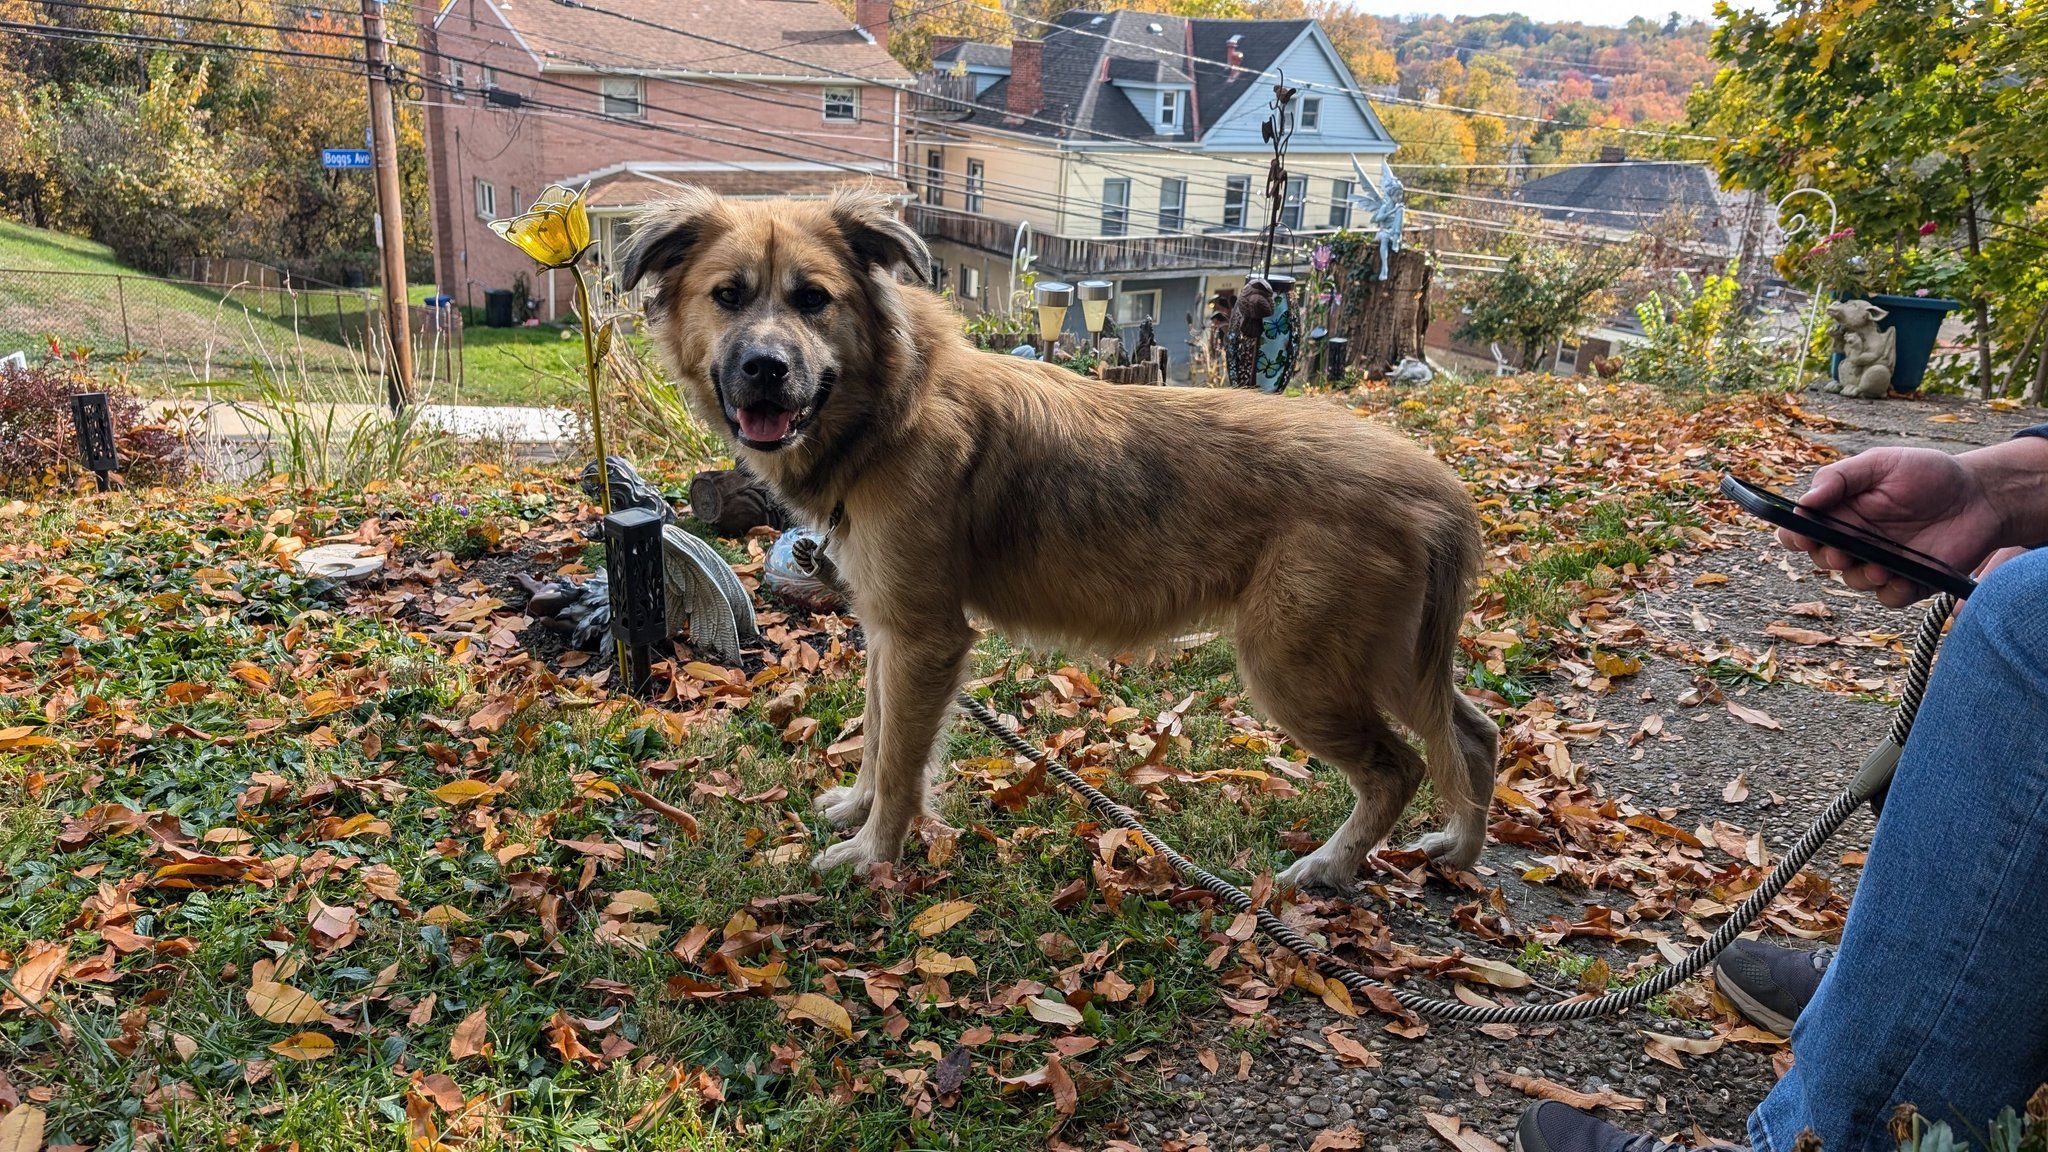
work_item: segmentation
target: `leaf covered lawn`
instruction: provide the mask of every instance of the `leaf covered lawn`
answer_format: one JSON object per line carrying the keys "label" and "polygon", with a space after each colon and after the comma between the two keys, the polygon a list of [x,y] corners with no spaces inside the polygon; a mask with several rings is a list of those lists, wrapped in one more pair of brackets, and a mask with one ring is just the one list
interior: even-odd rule
{"label": "leaf covered lawn", "polygon": [[[1317,995],[1369,1037],[1423,1035],[1424,1023],[1379,1017],[1174,879],[1162,863],[965,726],[954,730],[934,809],[902,867],[870,885],[810,877],[805,862],[833,838],[808,803],[858,763],[861,659],[857,621],[758,603],[769,644],[742,670],[680,655],[654,701],[609,696],[602,671],[519,614],[508,572],[587,572],[586,506],[557,479],[473,470],[414,489],[308,493],[280,486],[17,500],[0,507],[0,1103],[5,1123],[40,1125],[50,1145],[96,1148],[1008,1148],[1132,1138],[1117,1117],[1195,1057],[1185,1045],[1195,1018],[1235,1019],[1248,1046],[1277,998]],[[1753,396],[1677,402],[1633,386],[1524,379],[1357,395],[1361,417],[1398,421],[1460,468],[1480,502],[1495,559],[1467,635],[1474,693],[1494,707],[1507,732],[1494,839],[1547,862],[1528,880],[1633,897],[1630,914],[1521,926],[1504,914],[1493,872],[1436,879],[1398,852],[1361,903],[1287,898],[1284,914],[1383,975],[1430,975],[1476,995],[1515,984],[1500,956],[1532,962],[1574,936],[1621,942],[1654,961],[1644,923],[1725,905],[1762,877],[1748,844],[1599,793],[1571,752],[1601,734],[1557,709],[1544,685],[1613,691],[1661,642],[1627,615],[1634,591],[1669,582],[1675,555],[1723,547],[1713,486],[1724,467],[1779,485],[1816,462],[1789,404]],[[985,638],[974,688],[1135,808],[1170,842],[1267,898],[1272,873],[1341,819],[1350,795],[1258,717],[1239,689],[1227,640],[1101,658],[1021,651]],[[330,536],[387,548],[390,580],[335,589],[291,576],[289,556]],[[1473,955],[1424,955],[1390,930],[1385,910],[1415,905],[1450,890]],[[1702,682],[1779,675],[1773,654],[1699,650]],[[1815,889],[1778,913],[1808,932],[1839,924],[1841,898]],[[753,585],[763,541],[721,542]]]}

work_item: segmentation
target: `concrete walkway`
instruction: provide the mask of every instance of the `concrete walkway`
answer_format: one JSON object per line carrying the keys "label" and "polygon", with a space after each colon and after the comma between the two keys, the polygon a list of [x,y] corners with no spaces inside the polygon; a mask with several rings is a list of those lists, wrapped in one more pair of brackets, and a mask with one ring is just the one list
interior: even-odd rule
{"label": "concrete walkway", "polygon": [[[557,445],[569,440],[577,417],[567,409],[428,404],[417,409],[422,423],[463,439],[495,439],[518,445]],[[209,405],[191,400],[152,400],[148,406],[152,416],[166,416],[176,412],[197,412],[205,435],[227,439],[263,440],[271,436],[266,424],[271,416],[262,405],[238,405],[220,401]],[[301,406],[300,416],[313,425],[332,428],[337,436],[344,436],[364,420],[383,416],[387,409],[373,404],[313,402]]]}

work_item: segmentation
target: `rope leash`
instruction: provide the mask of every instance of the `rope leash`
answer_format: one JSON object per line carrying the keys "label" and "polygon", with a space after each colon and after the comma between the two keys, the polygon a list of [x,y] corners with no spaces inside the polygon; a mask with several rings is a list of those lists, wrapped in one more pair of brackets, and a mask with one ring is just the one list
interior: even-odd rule
{"label": "rope leash", "polygon": [[1874,750],[1848,788],[1834,798],[1800,835],[1780,863],[1707,940],[1682,959],[1629,988],[1592,998],[1507,1007],[1483,1006],[1430,996],[1376,981],[1324,950],[1270,911],[1257,907],[1245,892],[1186,858],[1146,827],[1137,816],[1021,736],[984,703],[962,691],[957,700],[964,711],[1011,750],[1033,762],[1081,798],[1104,820],[1138,834],[1153,851],[1166,859],[1183,881],[1204,889],[1237,912],[1255,912],[1259,927],[1275,942],[1313,964],[1319,972],[1367,999],[1389,994],[1410,1012],[1465,1024],[1528,1024],[1578,1020],[1618,1014],[1639,1006],[1702,971],[1757,918],[1864,802],[1879,806],[1923,698],[1944,627],[1957,601],[1944,593],[1933,599],[1917,634],[1904,690],[1885,741]]}

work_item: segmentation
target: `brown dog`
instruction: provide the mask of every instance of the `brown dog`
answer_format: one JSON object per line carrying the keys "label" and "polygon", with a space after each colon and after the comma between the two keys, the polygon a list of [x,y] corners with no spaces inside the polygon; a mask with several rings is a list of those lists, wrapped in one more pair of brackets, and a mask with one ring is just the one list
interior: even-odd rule
{"label": "brown dog", "polygon": [[[739,202],[692,190],[642,215],[622,276],[628,289],[647,276],[659,287],[648,309],[651,330],[694,409],[799,516],[830,532],[829,552],[848,581],[870,645],[864,757],[855,782],[820,795],[817,807],[835,826],[861,830],[814,859],[816,870],[894,860],[926,798],[925,776],[975,638],[969,614],[1028,639],[1115,652],[1208,624],[1233,624],[1242,675],[1254,698],[1295,740],[1345,774],[1357,796],[1354,811],[1332,839],[1279,877],[1292,884],[1348,887],[1365,855],[1388,833],[1427,771],[1449,813],[1447,831],[1423,838],[1423,849],[1456,865],[1471,864],[1483,846],[1498,730],[1456,687],[1452,656],[1482,555],[1476,515],[1456,476],[1408,440],[1326,404],[1240,392],[1112,386],[1034,361],[976,351],[963,337],[960,317],[934,293],[897,283],[898,268],[925,276],[931,256],[881,193],[847,192],[823,202]],[[1391,716],[1425,741],[1427,764],[1388,722]]]}

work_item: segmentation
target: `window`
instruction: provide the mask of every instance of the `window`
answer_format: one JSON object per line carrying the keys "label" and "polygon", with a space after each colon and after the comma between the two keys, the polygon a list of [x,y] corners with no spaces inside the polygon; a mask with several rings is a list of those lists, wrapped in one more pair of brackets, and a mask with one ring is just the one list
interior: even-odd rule
{"label": "window", "polygon": [[1160,232],[1171,233],[1182,231],[1185,226],[1186,180],[1182,178],[1164,178],[1161,183],[1158,218]]}
{"label": "window", "polygon": [[1177,89],[1161,91],[1158,95],[1158,114],[1156,120],[1156,128],[1160,134],[1178,134],[1181,129],[1185,98],[1185,93]]}
{"label": "window", "polygon": [[1249,194],[1250,178],[1242,176],[1227,177],[1224,196],[1222,225],[1227,229],[1241,229],[1245,227],[1246,206]]}
{"label": "window", "polygon": [[642,78],[629,76],[612,76],[602,78],[600,83],[601,99],[601,111],[605,116],[638,119],[644,117],[644,82]]}
{"label": "window", "polygon": [[1350,224],[1350,199],[1353,189],[1353,182],[1348,180],[1332,180],[1332,197],[1328,222],[1330,227],[1336,229],[1348,228]]}
{"label": "window", "polygon": [[475,192],[476,210],[479,217],[486,220],[497,219],[495,186],[490,182],[479,178],[475,180]]}
{"label": "window", "polygon": [[498,87],[498,77],[496,69],[484,65],[481,69],[481,87],[487,91]]}
{"label": "window", "polygon": [[971,301],[979,308],[982,304],[982,270],[978,267],[962,264],[960,268],[959,287],[959,299],[963,301]]}
{"label": "window", "polygon": [[1299,231],[1303,226],[1304,212],[1307,190],[1307,177],[1291,177],[1286,181],[1281,216],[1281,224],[1288,229]]}
{"label": "window", "polygon": [[1106,179],[1103,186],[1101,231],[1103,236],[1121,236],[1126,234],[1128,226],[1131,181],[1127,178]]}
{"label": "window", "polygon": [[509,191],[508,205],[512,213],[520,213],[526,211],[526,205],[520,196],[520,192],[517,186],[512,186]]}
{"label": "window", "polygon": [[943,153],[937,149],[928,150],[925,177],[925,202],[929,205],[938,206],[943,204],[943,184],[944,176]]}
{"label": "window", "polygon": [[1146,290],[1134,291],[1123,288],[1116,297],[1116,324],[1134,327],[1146,320],[1157,321],[1161,296],[1160,290]]}
{"label": "window", "polygon": [[1297,131],[1312,133],[1318,132],[1320,128],[1320,116],[1321,96],[1308,96],[1301,99],[1297,121]]}
{"label": "window", "polygon": [[452,95],[457,101],[466,99],[465,90],[465,74],[463,64],[451,61],[449,65],[448,80]]}
{"label": "window", "polygon": [[828,87],[823,90],[823,119],[827,122],[853,122],[858,120],[858,90],[852,87]]}
{"label": "window", "polygon": [[979,213],[983,211],[983,192],[985,184],[985,170],[983,161],[971,159],[966,163],[966,177],[964,189],[964,205],[966,212]]}

